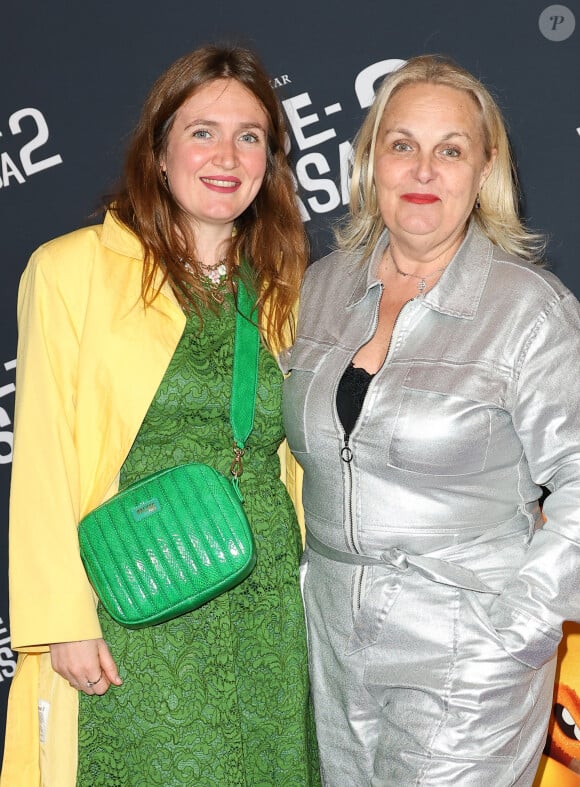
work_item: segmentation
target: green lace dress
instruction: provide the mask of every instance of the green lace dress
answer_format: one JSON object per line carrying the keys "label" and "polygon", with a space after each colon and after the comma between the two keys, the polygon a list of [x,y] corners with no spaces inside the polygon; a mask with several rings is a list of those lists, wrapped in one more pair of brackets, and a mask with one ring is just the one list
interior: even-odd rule
{"label": "green lace dress", "polygon": [[[284,435],[281,418],[281,375],[273,357],[263,347],[260,351],[255,427],[248,441],[241,484],[256,541],[258,560],[252,575],[240,585],[194,612],[160,625],[133,631],[116,624],[100,605],[99,613],[104,635],[125,683],[100,697],[80,694],[78,787],[189,787],[194,785],[224,787],[295,787],[320,784],[308,685],[305,631],[298,576],[300,537],[291,502],[279,479],[277,449]],[[229,416],[235,311],[231,297],[217,315],[205,309],[201,334],[197,316],[189,315],[185,331],[121,472],[121,488],[154,471],[188,461],[206,462],[227,474],[232,457]]]}

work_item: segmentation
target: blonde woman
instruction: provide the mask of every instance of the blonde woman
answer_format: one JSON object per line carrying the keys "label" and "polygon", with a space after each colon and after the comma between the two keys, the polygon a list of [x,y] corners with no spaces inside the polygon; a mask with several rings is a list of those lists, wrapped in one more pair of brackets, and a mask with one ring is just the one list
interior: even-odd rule
{"label": "blonde woman", "polygon": [[[538,237],[526,231],[517,214],[517,196],[505,129],[498,107],[485,87],[464,69],[440,57],[415,57],[386,79],[362,127],[355,148],[350,217],[340,236],[341,249],[309,268],[302,291],[296,342],[286,359],[285,420],[290,447],[304,469],[304,503],[307,531],[304,591],[308,622],[314,705],[325,785],[386,785],[531,786],[544,743],[552,695],[556,652],[563,620],[580,618],[580,397],[580,316],[578,302],[556,277],[534,264],[542,248]],[[543,525],[538,501],[542,485],[549,489]]]}

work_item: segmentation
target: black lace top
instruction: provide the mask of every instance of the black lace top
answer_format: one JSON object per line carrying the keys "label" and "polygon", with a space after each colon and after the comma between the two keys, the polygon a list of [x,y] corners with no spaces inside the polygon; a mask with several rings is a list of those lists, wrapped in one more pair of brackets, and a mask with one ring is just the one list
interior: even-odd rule
{"label": "black lace top", "polygon": [[360,414],[369,385],[374,375],[359,367],[356,367],[351,363],[345,371],[340,381],[337,392],[337,411],[343,427],[347,435],[351,433]]}

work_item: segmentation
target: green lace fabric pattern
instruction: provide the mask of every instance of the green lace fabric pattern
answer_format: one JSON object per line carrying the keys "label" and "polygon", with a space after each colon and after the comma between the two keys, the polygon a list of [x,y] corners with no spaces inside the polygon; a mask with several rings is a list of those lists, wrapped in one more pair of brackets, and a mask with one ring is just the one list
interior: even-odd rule
{"label": "green lace fabric pattern", "polygon": [[[111,688],[103,697],[80,694],[78,787],[299,787],[320,784],[313,720],[309,698],[305,625],[299,589],[298,564],[301,551],[300,535],[291,502],[279,478],[278,446],[283,438],[281,411],[281,373],[268,350],[260,349],[255,425],[247,444],[241,485],[259,559],[253,573],[242,584],[195,611],[158,626],[133,631],[117,625],[99,605],[102,630],[125,683],[119,688]],[[229,418],[235,310],[231,296],[217,315],[205,309],[203,332],[195,315],[188,316],[186,328],[121,472],[121,488],[156,470],[189,461],[206,462],[227,475],[232,458],[232,439]]]}

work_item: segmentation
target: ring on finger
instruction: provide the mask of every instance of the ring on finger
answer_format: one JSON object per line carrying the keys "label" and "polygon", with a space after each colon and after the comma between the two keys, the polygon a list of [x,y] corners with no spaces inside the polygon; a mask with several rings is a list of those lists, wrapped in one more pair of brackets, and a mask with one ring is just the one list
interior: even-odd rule
{"label": "ring on finger", "polygon": [[86,681],[86,687],[91,688],[98,684],[101,680],[103,676],[102,669],[101,672],[97,680],[93,681],[89,680]]}

